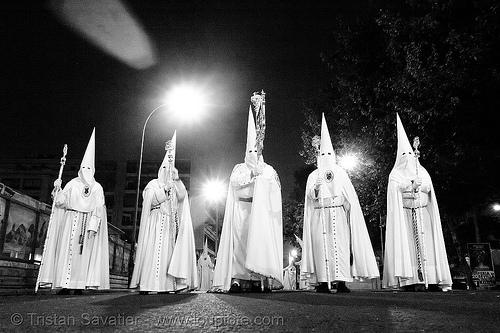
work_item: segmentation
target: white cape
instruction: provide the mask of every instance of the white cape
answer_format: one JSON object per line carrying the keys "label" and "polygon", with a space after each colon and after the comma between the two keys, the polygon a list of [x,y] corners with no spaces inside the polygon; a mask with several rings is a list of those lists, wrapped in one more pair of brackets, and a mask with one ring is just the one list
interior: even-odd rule
{"label": "white cape", "polygon": [[[255,180],[250,222],[248,230],[247,251],[245,262],[245,267],[251,271],[283,283],[283,237],[282,214],[281,189],[275,176],[270,181],[259,175]],[[215,289],[229,290],[232,282],[234,251],[233,223],[241,217],[237,202],[238,198],[233,187],[229,183],[228,194],[221,237],[214,274],[213,285]],[[271,168],[275,175],[275,170],[267,164],[265,168]]]}
{"label": "white cape", "polygon": [[[198,277],[196,263],[196,257],[194,237],[188,195],[186,194],[185,198],[178,203],[179,228],[177,238],[168,266],[166,273],[178,279],[183,279],[179,282],[190,289],[194,289],[198,287]],[[156,223],[155,218],[156,214],[161,214],[160,209],[156,209],[158,213],[151,214],[153,203],[154,194],[152,195],[144,195],[144,198],[141,215],[141,227],[139,233],[133,274],[131,279],[130,288],[134,288],[138,286],[144,278],[143,274],[150,274],[145,272],[154,271],[154,269],[149,267],[152,253],[147,253],[148,243],[153,241],[159,235],[153,234],[149,231],[157,229],[148,227],[148,223]],[[163,187],[156,178],[148,183],[144,191],[148,189],[155,192]],[[148,264],[148,268],[143,266]]]}

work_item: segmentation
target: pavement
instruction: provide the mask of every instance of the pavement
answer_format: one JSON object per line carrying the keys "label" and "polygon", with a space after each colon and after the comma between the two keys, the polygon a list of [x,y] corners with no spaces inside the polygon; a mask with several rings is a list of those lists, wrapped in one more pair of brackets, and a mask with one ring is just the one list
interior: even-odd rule
{"label": "pavement", "polygon": [[178,332],[455,332],[500,332],[500,291],[452,291],[447,293],[431,292],[398,292],[378,290],[355,290],[350,293],[321,294],[310,291],[275,291],[271,293],[216,294],[199,292],[179,294],[140,295],[136,292],[122,290],[105,292],[86,292],[82,295],[57,295],[50,293],[35,295],[3,296],[0,300],[0,332],[79,332],[86,331],[109,332],[157,332],[161,331]]}

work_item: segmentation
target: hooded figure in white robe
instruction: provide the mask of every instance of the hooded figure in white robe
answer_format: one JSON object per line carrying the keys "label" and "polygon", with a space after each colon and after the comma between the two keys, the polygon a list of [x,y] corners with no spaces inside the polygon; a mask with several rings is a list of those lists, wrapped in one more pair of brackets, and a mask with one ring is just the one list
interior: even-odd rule
{"label": "hooded figure in white robe", "polygon": [[[360,279],[369,279],[379,277],[379,272],[362,211],[354,188],[347,174],[336,162],[335,155],[324,115],[322,119],[320,153],[318,160],[318,168],[309,175],[306,186],[305,198],[301,273],[308,275],[309,280],[318,282],[318,292],[329,292],[330,287],[327,282],[338,282],[337,291],[349,291],[344,282],[352,282],[353,278]],[[326,238],[323,234],[323,227],[326,231]]]}
{"label": "hooded figure in white robe", "polygon": [[198,287],[198,277],[196,263],[196,257],[194,237],[188,195],[185,187],[178,175],[178,171],[175,167],[176,131],[171,141],[167,142],[166,154],[158,173],[158,178],[150,181],[143,191],[143,200],[140,224],[134,268],[131,281],[130,288],[139,288],[140,293],[157,292],[175,292],[191,290]]}
{"label": "hooded figure in white robe", "polygon": [[[281,189],[277,173],[274,168],[264,162],[263,157],[257,155],[255,123],[251,108],[248,117],[246,152],[245,162],[236,165],[231,173],[221,238],[215,266],[213,285],[213,291],[244,291],[248,289],[258,292],[262,287],[266,291],[270,291],[271,286],[280,286],[283,282],[283,235]],[[257,282],[262,280],[264,284],[259,287]]]}
{"label": "hooded figure in white robe", "polygon": [[213,277],[213,273],[214,265],[208,252],[208,248],[207,243],[205,240],[204,249],[198,260],[198,266],[197,264],[198,269],[199,283],[200,283],[199,290],[202,291],[206,291],[210,289],[212,285]]}
{"label": "hooded figure in white robe", "polygon": [[[53,210],[51,216],[38,279],[41,285],[48,283],[54,289],[62,288],[59,293],[64,294],[69,293],[69,289],[74,289],[76,293],[80,293],[84,289],[109,289],[109,265],[107,215],[105,204],[103,187],[94,179],[95,169],[95,128],[90,139],[78,173],[78,177],[74,178],[60,191],[55,196]],[[59,181],[56,187],[61,186]]]}
{"label": "hooded figure in white robe", "polygon": [[418,287],[437,285],[444,291],[451,289],[452,281],[443,236],[439,211],[433,184],[430,176],[425,168],[421,166],[414,153],[400,119],[397,114],[397,129],[398,145],[396,162],[389,176],[387,195],[387,214],[385,251],[383,281],[383,288]]}

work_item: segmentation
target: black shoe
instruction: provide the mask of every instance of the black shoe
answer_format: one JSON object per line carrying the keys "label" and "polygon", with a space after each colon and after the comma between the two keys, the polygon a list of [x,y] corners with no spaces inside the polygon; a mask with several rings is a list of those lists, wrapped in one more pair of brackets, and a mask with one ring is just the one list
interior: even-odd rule
{"label": "black shoe", "polygon": [[76,289],[73,291],[73,295],[83,295],[83,290],[81,289]]}
{"label": "black shoe", "polygon": [[60,290],[55,294],[60,295],[68,295],[70,294],[70,290],[65,288],[64,288]]}
{"label": "black shoe", "polygon": [[409,286],[404,286],[403,289],[403,291],[408,292],[415,292],[416,290],[415,291],[415,286],[413,285],[407,285]]}
{"label": "black shoe", "polygon": [[260,284],[261,283],[254,283],[256,284],[252,284],[250,291],[250,292],[254,293],[258,293],[262,292],[262,288]]}
{"label": "black shoe", "polygon": [[316,288],[316,292],[319,293],[331,293],[330,289],[328,287],[328,283],[324,282],[323,282]]}
{"label": "black shoe", "polygon": [[237,283],[233,283],[230,288],[229,291],[229,293],[241,293],[241,286],[238,284]]}
{"label": "black shoe", "polygon": [[267,293],[271,293],[272,291],[270,288],[266,287],[265,286],[262,292]]}
{"label": "black shoe", "polygon": [[432,292],[442,292],[441,286],[440,288],[437,284],[431,284],[429,285],[428,286],[427,291]]}
{"label": "black shoe", "polygon": [[350,293],[351,291],[346,285],[344,281],[339,281],[337,285],[337,292],[340,293]]}

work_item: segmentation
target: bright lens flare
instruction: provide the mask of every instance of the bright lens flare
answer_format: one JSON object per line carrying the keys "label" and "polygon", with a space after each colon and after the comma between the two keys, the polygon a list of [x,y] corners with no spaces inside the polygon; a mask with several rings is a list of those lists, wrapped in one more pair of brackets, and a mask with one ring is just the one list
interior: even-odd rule
{"label": "bright lens flare", "polygon": [[198,90],[192,87],[186,86],[180,86],[174,88],[168,95],[167,102],[171,111],[175,114],[181,118],[186,120],[195,119],[205,110],[206,104],[203,94]]}
{"label": "bright lens flare", "polygon": [[204,186],[203,192],[205,197],[210,200],[214,202],[218,202],[222,200],[225,196],[226,192],[226,188],[223,182],[218,180],[209,180]]}
{"label": "bright lens flare", "polygon": [[493,206],[493,210],[496,211],[500,211],[500,204],[496,203],[498,204],[494,204]]}
{"label": "bright lens flare", "polygon": [[340,165],[346,170],[350,170],[354,169],[357,165],[358,163],[358,159],[356,156],[352,155],[346,155],[340,158]]}

